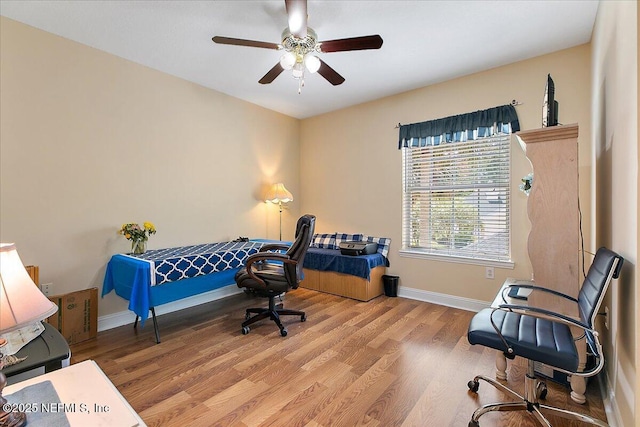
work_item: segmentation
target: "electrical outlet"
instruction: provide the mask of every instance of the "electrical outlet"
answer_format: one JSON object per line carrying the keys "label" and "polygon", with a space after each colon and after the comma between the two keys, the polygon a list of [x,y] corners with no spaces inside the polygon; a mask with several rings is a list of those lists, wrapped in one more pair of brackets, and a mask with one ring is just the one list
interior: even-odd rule
{"label": "electrical outlet", "polygon": [[486,267],[485,270],[485,278],[488,279],[493,279],[495,278],[494,273],[494,267]]}
{"label": "electrical outlet", "polygon": [[53,283],[43,283],[45,284],[41,284],[40,286],[42,293],[46,296],[50,296],[52,291],[53,285]]}
{"label": "electrical outlet", "polygon": [[606,306],[605,305],[604,314],[604,324],[606,329],[609,330],[610,326],[609,308]]}

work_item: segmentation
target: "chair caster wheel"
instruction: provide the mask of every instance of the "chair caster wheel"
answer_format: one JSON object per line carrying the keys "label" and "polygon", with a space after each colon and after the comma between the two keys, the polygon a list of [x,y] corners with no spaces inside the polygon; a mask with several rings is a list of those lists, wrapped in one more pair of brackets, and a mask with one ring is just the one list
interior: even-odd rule
{"label": "chair caster wheel", "polygon": [[280,330],[281,336],[285,337],[286,335],[287,337],[287,333],[288,333],[286,329],[287,328],[283,328]]}
{"label": "chair caster wheel", "polygon": [[538,382],[536,386],[536,390],[537,396],[540,399],[545,400],[547,395],[548,390],[546,384],[543,382]]}
{"label": "chair caster wheel", "polygon": [[468,425],[468,427],[479,427],[479,423],[477,421],[471,420]]}
{"label": "chair caster wheel", "polygon": [[[474,380],[470,381],[469,381],[467,385],[470,390],[476,394],[479,388],[479,382],[477,381],[472,381]],[[469,424],[470,426],[472,425],[470,424]],[[477,421],[476,424],[477,426]]]}
{"label": "chair caster wheel", "polygon": [[250,329],[248,326],[244,326],[243,328],[242,326],[242,333],[243,335],[247,335],[249,333]]}
{"label": "chair caster wheel", "polygon": [[301,314],[301,322],[305,322],[307,320],[306,315],[307,314],[303,314],[302,316]]}

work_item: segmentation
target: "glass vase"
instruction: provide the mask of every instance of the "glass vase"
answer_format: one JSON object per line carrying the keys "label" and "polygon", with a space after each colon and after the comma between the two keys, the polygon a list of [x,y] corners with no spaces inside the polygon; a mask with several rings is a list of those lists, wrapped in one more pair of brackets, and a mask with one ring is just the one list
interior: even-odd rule
{"label": "glass vase", "polygon": [[132,240],[132,252],[135,256],[136,255],[144,254],[146,250],[146,240],[140,239],[136,240]]}

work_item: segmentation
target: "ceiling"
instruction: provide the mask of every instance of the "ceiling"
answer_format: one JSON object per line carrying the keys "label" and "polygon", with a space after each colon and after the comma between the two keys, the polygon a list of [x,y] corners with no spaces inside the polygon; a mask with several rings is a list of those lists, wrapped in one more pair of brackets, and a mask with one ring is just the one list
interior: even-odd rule
{"label": "ceiling", "polygon": [[318,54],[324,61],[347,79],[342,85],[334,87],[317,74],[307,75],[302,93],[298,94],[298,84],[286,70],[270,85],[260,85],[257,81],[279,61],[281,53],[274,50],[214,44],[210,39],[216,35],[280,43],[282,30],[288,25],[284,0],[250,1],[45,1],[0,1],[0,14],[7,17],[132,61],[296,118],[305,118],[387,96],[589,42],[598,8],[598,1],[504,1],[363,1],[308,1],[308,25],[315,30],[320,41],[374,34],[380,34],[385,42],[380,50],[342,52]]}

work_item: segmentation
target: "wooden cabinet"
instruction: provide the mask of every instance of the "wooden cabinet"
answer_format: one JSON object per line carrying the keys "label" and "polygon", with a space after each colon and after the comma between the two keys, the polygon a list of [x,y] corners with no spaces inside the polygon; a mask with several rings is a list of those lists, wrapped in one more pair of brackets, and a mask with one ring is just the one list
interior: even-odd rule
{"label": "wooden cabinet", "polygon": [[[580,271],[580,226],[578,168],[578,124],[573,124],[519,132],[516,134],[533,168],[533,185],[529,194],[527,210],[531,224],[531,228],[527,243],[529,256],[532,266],[535,285],[555,290],[577,298],[582,281]],[[529,305],[544,308],[576,318],[579,316],[577,304],[547,294],[533,293],[529,298]],[[586,382],[584,378],[571,376],[571,398],[578,403],[585,403]],[[586,349],[582,340],[578,345],[578,351],[580,355],[580,368],[584,368],[586,359]]]}
{"label": "wooden cabinet", "polygon": [[[576,298],[581,285],[580,274],[580,226],[578,198],[579,194],[578,181],[578,124],[557,126],[519,132],[516,134],[533,168],[533,185],[528,198],[527,211],[532,226],[528,239],[528,251],[533,270],[533,279],[536,285],[559,291]],[[561,302],[551,296],[539,296],[529,304],[544,307],[572,316],[578,316],[575,304]]]}

